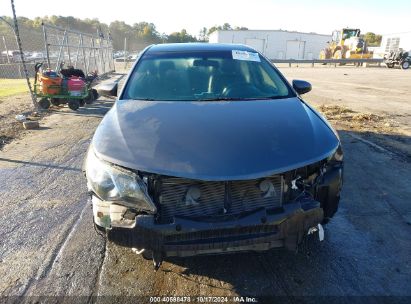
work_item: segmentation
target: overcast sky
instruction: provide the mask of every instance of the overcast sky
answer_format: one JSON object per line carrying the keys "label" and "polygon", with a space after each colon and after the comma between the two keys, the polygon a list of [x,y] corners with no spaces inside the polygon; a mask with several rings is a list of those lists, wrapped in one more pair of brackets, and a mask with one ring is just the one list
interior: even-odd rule
{"label": "overcast sky", "polygon": [[[309,1],[297,0],[205,0],[201,1],[193,0],[117,0],[113,1],[101,0],[70,0],[66,1],[56,0],[15,0],[17,15],[32,18],[38,16],[50,15],[73,16],[79,18],[97,18],[101,21],[107,23],[116,20],[121,20],[131,24],[143,21],[151,22],[155,24],[159,32],[168,34],[175,31],[179,31],[184,28],[192,35],[198,35],[199,30],[204,26],[208,28],[214,25],[220,25],[227,22],[234,26],[244,26],[250,29],[280,29],[292,31],[313,32],[324,34],[329,34],[335,29],[339,29],[345,26],[359,28],[365,33],[369,31],[380,34],[411,31],[410,13],[411,9],[411,0],[345,0],[341,1],[325,0],[313,0]],[[10,0],[0,0],[0,15],[6,15],[11,16]]]}

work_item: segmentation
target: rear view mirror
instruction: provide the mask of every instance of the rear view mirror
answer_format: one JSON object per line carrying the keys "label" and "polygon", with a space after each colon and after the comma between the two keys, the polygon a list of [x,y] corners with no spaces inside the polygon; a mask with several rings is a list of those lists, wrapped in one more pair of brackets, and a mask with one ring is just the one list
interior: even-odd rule
{"label": "rear view mirror", "polygon": [[116,97],[118,92],[118,83],[116,82],[105,82],[107,83],[102,83],[98,86],[97,91],[99,95],[107,97]]}
{"label": "rear view mirror", "polygon": [[312,89],[312,87],[310,83],[306,81],[300,80],[293,80],[292,83],[292,85],[294,89],[297,93],[301,95],[311,91]]}

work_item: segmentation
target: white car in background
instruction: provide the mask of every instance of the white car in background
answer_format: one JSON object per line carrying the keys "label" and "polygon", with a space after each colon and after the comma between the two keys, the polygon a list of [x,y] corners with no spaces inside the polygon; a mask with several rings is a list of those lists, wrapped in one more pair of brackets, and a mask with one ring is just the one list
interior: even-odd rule
{"label": "white car in background", "polygon": [[32,54],[26,58],[28,62],[35,61],[42,61],[46,60],[46,55],[44,53],[40,52],[32,52],[34,53],[30,53]]}

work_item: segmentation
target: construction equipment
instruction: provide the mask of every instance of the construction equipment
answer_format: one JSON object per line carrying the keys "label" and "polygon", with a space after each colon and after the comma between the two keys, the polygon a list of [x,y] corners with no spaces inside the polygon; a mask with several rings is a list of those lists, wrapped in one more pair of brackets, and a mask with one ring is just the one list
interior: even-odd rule
{"label": "construction equipment", "polygon": [[367,45],[364,39],[360,35],[360,30],[358,29],[345,28],[341,30],[337,30],[333,31],[332,36],[332,41],[328,42],[328,46],[320,52],[319,59],[368,59],[373,57],[373,53],[370,51],[368,51]]}
{"label": "construction equipment", "polygon": [[394,68],[395,65],[399,65],[404,70],[409,68],[411,64],[411,50],[410,52],[406,52],[401,49],[397,50],[399,51],[392,51],[384,55],[384,62],[388,68]]}

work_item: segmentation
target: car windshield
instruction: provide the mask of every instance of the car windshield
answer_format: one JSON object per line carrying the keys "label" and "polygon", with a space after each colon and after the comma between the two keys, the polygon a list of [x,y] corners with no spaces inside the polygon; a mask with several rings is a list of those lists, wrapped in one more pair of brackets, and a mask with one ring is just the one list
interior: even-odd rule
{"label": "car windshield", "polygon": [[264,58],[257,53],[242,51],[214,51],[200,52],[148,52],[142,56],[136,65],[127,83],[121,98],[126,99],[184,101],[242,100],[287,98],[295,95],[275,68]]}

